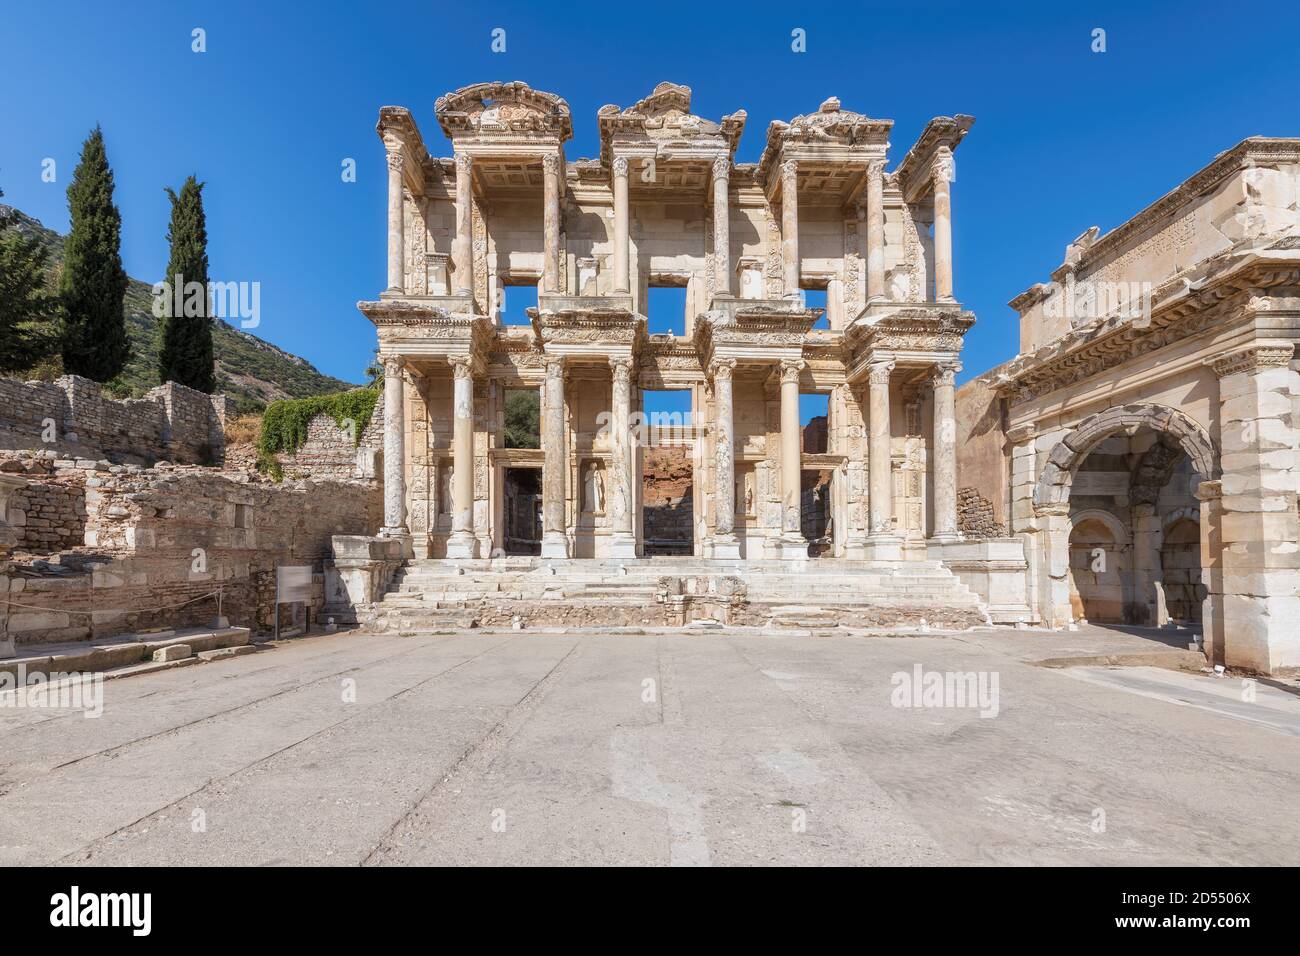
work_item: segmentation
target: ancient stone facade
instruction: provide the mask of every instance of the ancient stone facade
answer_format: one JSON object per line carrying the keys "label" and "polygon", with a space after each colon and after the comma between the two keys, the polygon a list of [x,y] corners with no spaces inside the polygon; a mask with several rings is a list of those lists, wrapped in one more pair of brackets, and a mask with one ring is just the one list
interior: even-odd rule
{"label": "ancient stone facade", "polygon": [[1103,236],[1095,226],[1071,243],[1051,282],[1035,285],[1010,303],[1020,314],[1020,355],[960,389],[958,404],[962,484],[978,487],[1026,546],[1029,562],[1029,604],[1040,621],[1062,627],[1080,619],[1148,624],[1183,623],[1201,625],[1210,660],[1262,671],[1300,665],[1300,555],[1297,495],[1300,473],[1300,368],[1294,350],[1300,331],[1300,139],[1251,138],[1234,147],[1132,219]]}
{"label": "ancient stone facade", "polygon": [[[565,157],[573,122],[564,99],[517,82],[476,84],[439,98],[434,111],[453,155],[434,157],[406,108],[384,107],[377,126],[389,160],[387,288],[359,309],[376,324],[385,374],[382,532],[417,557],[482,558],[507,552],[507,471],[541,469],[541,557],[632,559],[645,555],[643,457],[659,438],[640,419],[645,388],[689,391],[693,413],[679,435],[692,461],[691,553],[706,560],[806,560],[811,549],[800,514],[808,471],[826,506],[825,537],[813,550],[825,558],[883,562],[933,560],[944,545],[958,542],[954,377],[964,335],[975,319],[954,299],[951,226],[952,154],[974,121],[965,116],[935,118],[892,171],[888,169],[891,122],[847,110],[833,97],[807,116],[770,124],[758,163],[735,162],[744,111],[714,121],[692,114],[690,89],[666,82],[631,107],[599,110],[600,154],[591,160]],[[541,448],[506,448],[503,439],[505,392],[513,389],[541,390]],[[685,287],[684,335],[649,335],[645,318],[650,288]],[[827,446],[814,454],[800,450],[799,397],[809,392],[828,396]],[[499,305],[506,287],[537,285],[531,328],[503,325]],[[806,308],[806,291],[825,291],[826,309]]]}

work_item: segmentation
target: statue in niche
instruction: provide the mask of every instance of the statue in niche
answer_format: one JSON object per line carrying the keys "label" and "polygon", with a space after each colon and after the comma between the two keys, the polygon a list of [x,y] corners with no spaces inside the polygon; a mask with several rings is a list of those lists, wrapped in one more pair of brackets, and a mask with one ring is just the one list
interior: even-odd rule
{"label": "statue in niche", "polygon": [[451,515],[452,505],[452,496],[454,485],[454,467],[449,463],[444,463],[439,469],[438,500],[438,514]]}
{"label": "statue in niche", "polygon": [[604,480],[603,471],[597,462],[591,460],[585,470],[583,483],[584,493],[584,511],[596,514],[603,514],[605,502],[604,495]]}

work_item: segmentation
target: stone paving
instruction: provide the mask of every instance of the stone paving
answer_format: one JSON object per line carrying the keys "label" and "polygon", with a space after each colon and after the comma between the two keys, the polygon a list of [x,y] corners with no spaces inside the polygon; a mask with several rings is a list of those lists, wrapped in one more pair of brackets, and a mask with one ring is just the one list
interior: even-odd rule
{"label": "stone paving", "polygon": [[[1300,777],[1300,699],[1282,684],[1260,684],[1254,706],[1241,700],[1239,679],[1164,668],[1046,667],[1034,661],[1064,655],[1151,653],[1180,661],[1180,651],[1145,635],[1091,630],[1058,634],[985,629],[958,634],[852,637],[763,636],[737,631],[629,636],[467,632],[451,636],[334,635],[284,642],[244,657],[107,683],[100,719],[65,711],[0,707],[0,863],[9,864],[855,864],[1295,864],[1300,861],[1300,821],[1294,806]],[[997,680],[996,706],[900,707],[898,693],[920,666],[923,672],[966,672]]]}

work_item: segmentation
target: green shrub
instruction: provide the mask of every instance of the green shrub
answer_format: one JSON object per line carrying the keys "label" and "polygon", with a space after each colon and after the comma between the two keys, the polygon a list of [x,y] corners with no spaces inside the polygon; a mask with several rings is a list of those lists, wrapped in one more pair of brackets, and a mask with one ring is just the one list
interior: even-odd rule
{"label": "green shrub", "polygon": [[270,402],[263,415],[257,450],[264,455],[272,456],[279,452],[294,453],[307,440],[310,421],[319,414],[328,414],[342,429],[350,419],[354,424],[354,443],[359,444],[361,435],[370,420],[380,393],[377,388],[366,387],[343,392],[298,399]]}

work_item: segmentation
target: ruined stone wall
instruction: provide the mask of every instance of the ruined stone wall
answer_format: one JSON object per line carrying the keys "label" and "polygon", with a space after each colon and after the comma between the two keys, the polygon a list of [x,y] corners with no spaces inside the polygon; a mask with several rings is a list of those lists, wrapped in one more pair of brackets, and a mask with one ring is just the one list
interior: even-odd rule
{"label": "ruined stone wall", "polygon": [[[962,384],[955,392],[955,413],[959,527],[985,537],[1001,535],[1008,522],[1009,481],[1010,475],[1003,399],[992,389],[998,369]],[[976,493],[974,498],[966,496],[967,490]]]}
{"label": "ruined stone wall", "polygon": [[383,452],[383,402],[381,398],[376,404],[369,421],[360,424],[360,434],[355,442],[350,433],[338,425],[331,416],[324,414],[316,415],[309,424],[307,441],[294,453],[280,453],[278,457],[286,475],[294,477],[308,477],[319,480],[347,480],[356,478],[373,479],[377,476],[377,456]]}
{"label": "ruined stone wall", "polygon": [[18,475],[26,479],[29,483],[13,493],[8,502],[7,521],[16,531],[16,549],[41,554],[78,546],[83,542],[85,525],[84,472],[74,461],[56,459],[53,452],[44,452],[30,459],[0,457],[0,472]]}
{"label": "ruined stone wall", "polygon": [[191,466],[160,465],[154,468],[90,463],[85,469],[74,465],[47,475],[30,474],[28,487],[20,490],[27,500],[47,501],[53,488],[84,483],[84,545],[54,553],[32,554],[16,548],[11,569],[0,580],[0,632],[24,644],[90,639],[156,626],[177,627],[212,623],[217,611],[214,591],[222,590],[223,612],[233,623],[267,633],[273,623],[275,568],[282,564],[312,565],[316,573],[313,618],[324,609],[323,562],[329,555],[332,534],[366,534],[381,522],[381,499],[373,483],[290,480],[278,485],[246,474],[232,474]]}
{"label": "ruined stone wall", "polygon": [[48,383],[0,379],[0,449],[23,450],[55,450],[75,457],[137,463],[166,460],[188,463],[210,463],[220,459],[224,443],[222,436],[223,423],[234,415],[234,403],[224,395],[209,395],[171,382],[151,390],[143,399],[116,400],[104,397],[98,384],[70,374]]}
{"label": "ruined stone wall", "polygon": [[961,487],[958,491],[958,528],[967,539],[978,539],[1002,537],[1006,534],[1005,526],[997,521],[995,517],[996,511],[992,502],[981,494],[978,488],[971,487]]}

